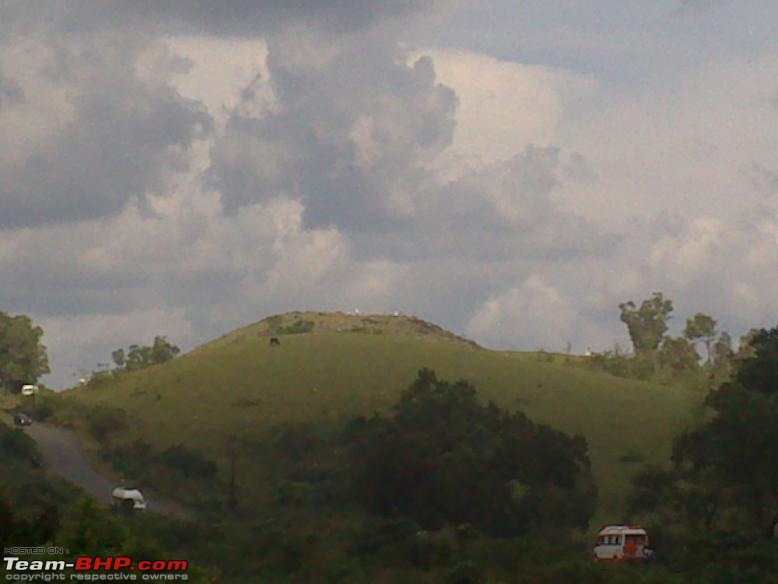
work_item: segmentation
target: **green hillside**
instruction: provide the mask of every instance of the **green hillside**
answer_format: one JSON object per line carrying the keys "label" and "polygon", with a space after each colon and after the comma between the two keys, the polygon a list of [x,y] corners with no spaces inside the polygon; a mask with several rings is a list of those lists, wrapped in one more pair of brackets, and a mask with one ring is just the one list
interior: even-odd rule
{"label": "green hillside", "polygon": [[[106,405],[127,410],[131,423],[124,438],[140,437],[158,447],[180,443],[200,449],[219,463],[224,473],[227,438],[236,437],[244,444],[262,444],[273,428],[285,423],[335,422],[356,414],[368,414],[389,408],[424,366],[435,370],[441,379],[468,379],[477,387],[479,397],[509,408],[522,408],[532,419],[587,438],[599,493],[599,511],[593,522],[620,521],[630,476],[643,465],[620,459],[624,458],[660,463],[668,458],[673,436],[689,423],[703,395],[683,388],[617,378],[591,369],[582,358],[542,353],[503,352],[487,350],[417,318],[401,316],[363,316],[316,313],[293,313],[270,318],[226,335],[168,363],[66,392],[63,397],[84,406]],[[245,498],[261,497],[263,470],[261,456],[252,459],[250,452],[242,457],[239,481]],[[279,338],[281,345],[273,348],[268,342],[271,335]]]}

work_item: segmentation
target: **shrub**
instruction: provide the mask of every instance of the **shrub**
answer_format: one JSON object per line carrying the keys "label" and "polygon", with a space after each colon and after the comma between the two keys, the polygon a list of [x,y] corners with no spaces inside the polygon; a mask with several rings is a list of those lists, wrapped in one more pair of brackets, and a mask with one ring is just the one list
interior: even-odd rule
{"label": "shrub", "polygon": [[161,452],[157,457],[157,461],[162,464],[174,469],[191,478],[207,478],[215,475],[217,470],[216,464],[207,458],[198,450],[179,444],[168,448]]}
{"label": "shrub", "polygon": [[0,453],[20,460],[31,461],[37,461],[39,458],[36,445],[33,439],[28,436],[25,432],[17,428],[10,428],[0,423]]}
{"label": "shrub", "polygon": [[280,326],[277,330],[278,334],[296,334],[307,333],[312,331],[314,327],[314,321],[295,320],[292,324],[285,326]]}
{"label": "shrub", "polygon": [[279,453],[286,458],[293,459],[299,459],[307,455],[317,446],[319,441],[313,428],[306,425],[293,425],[289,424],[274,429],[276,436],[274,442],[275,447]]}
{"label": "shrub", "polygon": [[112,434],[127,427],[127,414],[123,409],[100,405],[93,408],[87,413],[87,428],[91,436],[101,442],[105,441]]}
{"label": "shrub", "polygon": [[102,455],[103,459],[111,463],[112,466],[126,477],[130,477],[139,478],[144,475],[147,467],[152,458],[151,446],[146,442],[141,439],[137,439],[117,447],[103,450]]}
{"label": "shrub", "polygon": [[631,450],[624,453],[619,459],[621,462],[630,463],[641,463],[645,461],[645,458],[643,454],[633,450]]}

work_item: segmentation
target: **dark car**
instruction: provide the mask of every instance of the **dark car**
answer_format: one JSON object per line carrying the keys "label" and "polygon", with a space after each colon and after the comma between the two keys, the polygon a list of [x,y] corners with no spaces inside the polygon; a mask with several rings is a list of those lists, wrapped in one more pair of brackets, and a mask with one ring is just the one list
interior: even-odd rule
{"label": "dark car", "polygon": [[32,424],[32,420],[27,414],[23,413],[17,413],[14,417],[14,424],[18,426],[28,426]]}

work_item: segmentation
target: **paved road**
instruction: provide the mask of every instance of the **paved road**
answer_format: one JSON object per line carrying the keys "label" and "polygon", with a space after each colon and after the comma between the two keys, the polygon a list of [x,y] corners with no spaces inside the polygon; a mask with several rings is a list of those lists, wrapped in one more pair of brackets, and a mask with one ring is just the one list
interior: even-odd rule
{"label": "paved road", "polygon": [[[119,484],[119,480],[95,469],[71,432],[61,428],[38,423],[34,423],[23,428],[26,433],[36,441],[43,457],[44,465],[47,469],[81,487],[95,497],[98,501],[108,504],[112,503],[111,491]],[[144,493],[149,511],[183,519],[187,519],[187,513],[177,505],[149,498],[148,493]],[[4,420],[11,426],[13,418],[5,418]]]}

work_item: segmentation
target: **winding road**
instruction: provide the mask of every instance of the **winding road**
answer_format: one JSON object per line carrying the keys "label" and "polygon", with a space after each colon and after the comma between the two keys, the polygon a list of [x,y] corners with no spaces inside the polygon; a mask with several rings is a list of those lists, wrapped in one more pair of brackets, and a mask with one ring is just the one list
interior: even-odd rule
{"label": "winding road", "polygon": [[[112,504],[112,490],[120,481],[94,468],[89,459],[72,432],[64,429],[39,423],[22,428],[38,445],[46,469],[77,485],[95,497],[100,503]],[[185,510],[174,504],[150,498],[144,490],[148,511],[180,519],[187,519],[188,515]],[[4,420],[9,425],[13,424],[13,419],[7,416]]]}

